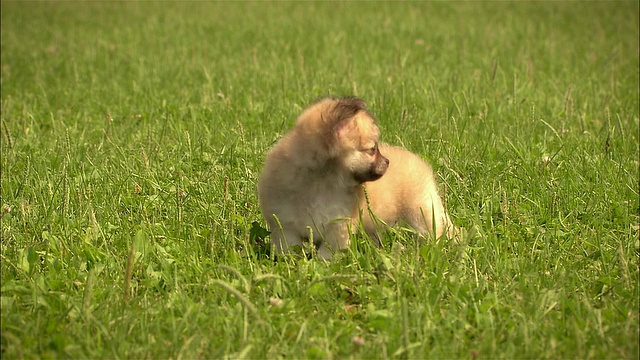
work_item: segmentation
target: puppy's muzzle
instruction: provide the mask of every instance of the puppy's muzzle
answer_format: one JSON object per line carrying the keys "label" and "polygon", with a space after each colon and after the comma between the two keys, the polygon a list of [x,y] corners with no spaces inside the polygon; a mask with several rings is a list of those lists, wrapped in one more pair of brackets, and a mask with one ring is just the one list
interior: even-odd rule
{"label": "puppy's muzzle", "polygon": [[356,174],[356,179],[360,182],[374,181],[377,180],[385,174],[388,168],[389,164],[389,159],[378,153],[375,160],[372,164],[368,171],[358,174]]}

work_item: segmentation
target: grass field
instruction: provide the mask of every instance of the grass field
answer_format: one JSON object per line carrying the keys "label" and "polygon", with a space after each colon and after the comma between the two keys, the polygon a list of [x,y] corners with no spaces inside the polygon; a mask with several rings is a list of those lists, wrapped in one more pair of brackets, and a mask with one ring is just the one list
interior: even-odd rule
{"label": "grass field", "polygon": [[[639,155],[639,37],[638,2],[408,2],[404,3],[194,2],[2,2],[1,9],[1,175],[1,358],[521,358],[638,359]],[[390,231],[382,248],[375,248],[364,237],[354,234],[351,249],[331,263],[305,259],[273,262],[269,257],[255,186],[267,149],[291,126],[302,108],[323,95],[360,95],[378,119],[384,141],[407,147],[432,162],[454,222],[468,231],[462,244],[418,242],[406,228]]]}

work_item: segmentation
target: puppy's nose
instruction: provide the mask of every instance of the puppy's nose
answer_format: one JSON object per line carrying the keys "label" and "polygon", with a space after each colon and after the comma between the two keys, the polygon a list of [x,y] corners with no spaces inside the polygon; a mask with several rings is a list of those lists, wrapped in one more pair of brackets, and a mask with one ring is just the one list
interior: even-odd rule
{"label": "puppy's nose", "polygon": [[388,169],[390,161],[389,160],[389,159],[383,156],[381,156],[377,163],[378,170],[380,173],[384,173]]}

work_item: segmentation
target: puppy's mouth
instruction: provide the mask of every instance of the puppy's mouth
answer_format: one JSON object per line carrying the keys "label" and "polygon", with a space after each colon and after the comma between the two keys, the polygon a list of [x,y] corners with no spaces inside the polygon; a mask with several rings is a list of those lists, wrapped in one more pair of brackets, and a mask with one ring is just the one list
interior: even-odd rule
{"label": "puppy's mouth", "polygon": [[365,171],[353,174],[356,180],[361,183],[378,180],[380,178],[385,174],[387,170],[389,165],[389,161],[386,157],[379,155],[375,162]]}

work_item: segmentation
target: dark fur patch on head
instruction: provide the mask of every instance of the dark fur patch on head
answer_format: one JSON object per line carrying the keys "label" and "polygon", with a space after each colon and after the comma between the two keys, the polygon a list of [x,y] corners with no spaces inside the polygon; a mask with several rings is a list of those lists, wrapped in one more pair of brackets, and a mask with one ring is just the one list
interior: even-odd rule
{"label": "dark fur patch on head", "polygon": [[335,99],[337,102],[332,112],[332,117],[334,121],[340,121],[355,116],[358,112],[362,111],[366,111],[366,103],[362,99],[355,97],[344,97],[342,98],[337,98]]}
{"label": "dark fur patch on head", "polygon": [[[338,144],[345,141],[345,139],[340,139],[341,135],[349,134],[358,127],[358,123],[351,120],[358,114],[362,114],[369,118],[375,123],[375,119],[366,109],[366,104],[362,99],[352,96],[346,97],[326,97],[314,103],[321,106],[317,108],[320,112],[320,124],[310,126],[308,133],[318,137],[331,157],[339,155],[335,152],[342,148]],[[350,138],[346,139],[348,147],[352,145],[351,143],[359,141],[357,134],[353,134]]]}
{"label": "dark fur patch on head", "polygon": [[364,113],[375,122],[374,117],[367,111],[365,102],[361,99],[356,97],[350,96],[351,97],[334,98],[330,98],[335,102],[332,107],[333,108],[328,109],[328,116],[326,120],[329,125],[328,129],[334,134],[337,134],[341,128],[348,126],[352,127],[356,124],[349,121],[359,113]]}

